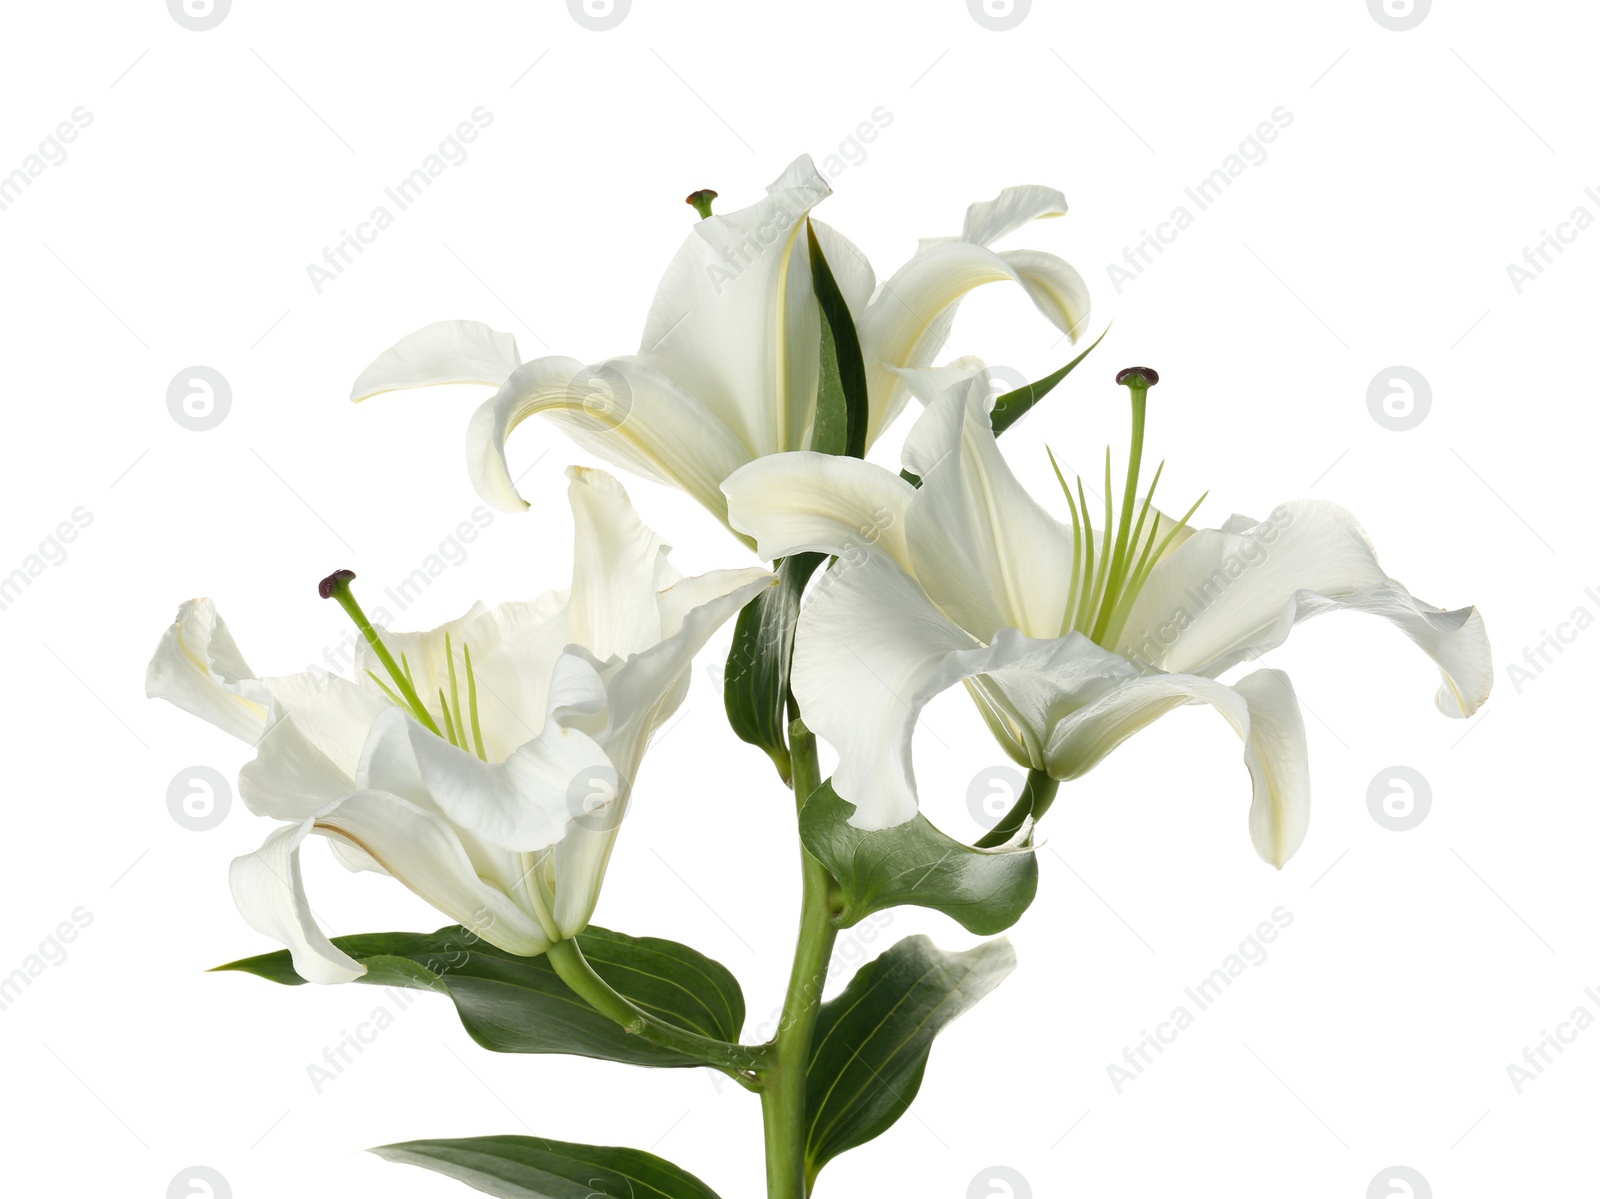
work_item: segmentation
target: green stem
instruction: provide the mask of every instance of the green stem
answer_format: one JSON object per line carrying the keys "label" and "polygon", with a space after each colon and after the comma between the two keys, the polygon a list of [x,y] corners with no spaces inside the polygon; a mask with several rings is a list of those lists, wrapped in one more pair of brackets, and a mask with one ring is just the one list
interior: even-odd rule
{"label": "green stem", "polygon": [[763,1047],[750,1047],[728,1043],[687,1031],[654,1017],[617,992],[594,971],[575,940],[567,939],[554,943],[547,952],[547,959],[562,981],[597,1011],[620,1024],[625,1031],[653,1044],[698,1060],[733,1077],[748,1089],[757,1090],[756,1072],[766,1064],[768,1056]]}
{"label": "green stem", "polygon": [[[788,988],[777,1035],[772,1044],[776,1059],[762,1074],[762,1095],[767,1167],[767,1199],[807,1199],[812,1181],[806,1162],[806,1078],[824,988],[835,939],[832,905],[833,880],[827,870],[802,847],[803,896],[800,929]],[[790,726],[793,789],[799,806],[821,783],[814,737],[798,718]]]}
{"label": "green stem", "polygon": [[991,831],[974,843],[977,848],[993,848],[1004,844],[1012,838],[1022,826],[1025,819],[1031,815],[1036,822],[1045,813],[1053,802],[1059,786],[1058,782],[1043,771],[1030,770],[1023,792],[1011,809]]}

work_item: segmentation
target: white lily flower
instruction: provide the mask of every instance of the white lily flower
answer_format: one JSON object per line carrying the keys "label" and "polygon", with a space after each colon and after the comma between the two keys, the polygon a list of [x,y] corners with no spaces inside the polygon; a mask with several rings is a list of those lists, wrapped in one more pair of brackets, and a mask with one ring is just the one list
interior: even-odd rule
{"label": "white lily flower", "polygon": [[807,723],[839,751],[835,791],[856,807],[850,823],[873,830],[909,820],[918,809],[910,742],[919,713],[932,696],[963,681],[1002,745],[1016,762],[1061,781],[1081,776],[1130,735],[1182,703],[1212,704],[1242,737],[1254,791],[1248,826],[1259,855],[1279,867],[1299,848],[1308,827],[1309,781],[1303,720],[1289,678],[1279,670],[1259,669],[1228,686],[1217,675],[1280,644],[1297,621],[1337,608],[1369,612],[1389,619],[1439,665],[1444,681],[1435,702],[1446,715],[1465,718],[1487,698],[1493,674],[1483,621],[1473,608],[1444,611],[1420,602],[1380,569],[1368,538],[1345,510],[1314,499],[1283,504],[1263,522],[1235,516],[1218,529],[1197,531],[1161,516],[1137,491],[1145,388],[1155,375],[1134,377],[1134,445],[1119,519],[1113,519],[1108,458],[1104,524],[1097,540],[1082,484],[1067,493],[1073,524],[1064,525],[1027,494],[1004,462],[991,429],[987,384],[981,371],[952,388],[945,370],[907,375],[930,403],[906,442],[904,462],[921,487],[867,462],[806,452],[769,458],[743,468],[725,483],[733,526],[754,536],[766,558],[814,549],[841,555],[799,617],[791,685]]}
{"label": "white lily flower", "polygon": [[[675,256],[656,292],[638,353],[586,366],[568,357],[545,357],[521,364],[513,337],[467,320],[434,323],[404,338],[363,371],[351,392],[356,402],[389,390],[474,381],[500,388],[474,415],[468,433],[467,466],[484,500],[507,512],[526,509],[505,461],[505,444],[514,427],[533,414],[547,414],[584,448],[634,472],[685,490],[726,523],[726,504],[719,485],[736,469],[763,456],[808,448],[815,414],[821,315],[812,290],[806,227],[809,211],[831,191],[807,155],[800,157],[769,187],[767,196],[749,208],[700,220]],[[1006,189],[994,200],[970,206],[961,236],[924,240],[908,263],[880,285],[863,253],[833,229],[816,223],[817,237],[857,326],[869,384],[869,445],[904,407],[908,393],[899,369],[928,366],[943,345],[962,296],[981,284],[1006,280],[1019,284],[1050,322],[1075,341],[1087,326],[1090,301],[1079,273],[1056,256],[1031,250],[992,251],[991,243],[1036,219],[1065,214],[1065,198],[1055,189],[1029,186]]]}
{"label": "white lily flower", "polygon": [[185,602],[149,664],[147,690],[255,745],[257,756],[240,771],[239,794],[254,813],[284,821],[259,850],[234,860],[229,877],[235,901],[251,927],[286,944],[301,977],[320,983],[347,981],[365,970],[331,943],[312,916],[297,857],[307,835],[324,836],[349,868],[387,873],[476,935],[515,954],[534,955],[587,926],[648,740],[675,711],[687,692],[692,658],[718,626],[775,579],[757,567],[684,578],[668,563],[668,547],[639,520],[620,485],[603,471],[569,469],[577,539],[572,587],[531,601],[483,607],[428,633],[377,634],[349,594],[349,571],[326,579],[322,593],[338,599],[364,628],[356,682],[316,672],[258,679],[250,669],[210,599]]}

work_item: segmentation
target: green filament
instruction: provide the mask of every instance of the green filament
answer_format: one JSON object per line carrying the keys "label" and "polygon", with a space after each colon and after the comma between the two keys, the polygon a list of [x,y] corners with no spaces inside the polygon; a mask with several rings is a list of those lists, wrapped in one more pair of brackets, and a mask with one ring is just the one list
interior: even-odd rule
{"label": "green filament", "polygon": [[[454,746],[474,752],[480,759],[487,761],[478,706],[477,687],[469,647],[463,642],[462,649],[467,696],[464,706],[460,694],[460,683],[451,636],[446,632],[445,644],[449,693],[441,685],[438,690],[440,718],[437,722],[418,694],[409,662],[403,652],[398,663],[350,591],[349,582],[356,576],[350,571],[340,571],[321,582],[319,594],[336,600],[350,617],[387,672],[390,682],[386,683],[374,670],[366,673],[393,703],[408,710],[422,725]],[[472,745],[468,746],[467,729],[470,723]]]}
{"label": "green filament", "polygon": [[1074,545],[1067,599],[1061,620],[1060,635],[1078,631],[1105,648],[1114,648],[1121,637],[1137,597],[1158,562],[1204,500],[1204,495],[1162,536],[1160,515],[1154,507],[1154,496],[1166,464],[1159,463],[1141,503],[1139,497],[1148,386],[1152,381],[1135,372],[1124,372],[1131,393],[1133,426],[1120,512],[1114,515],[1109,447],[1105,459],[1104,514],[1097,552],[1094,522],[1081,477],[1073,484],[1066,478],[1052,452],[1050,462],[1069,506]]}

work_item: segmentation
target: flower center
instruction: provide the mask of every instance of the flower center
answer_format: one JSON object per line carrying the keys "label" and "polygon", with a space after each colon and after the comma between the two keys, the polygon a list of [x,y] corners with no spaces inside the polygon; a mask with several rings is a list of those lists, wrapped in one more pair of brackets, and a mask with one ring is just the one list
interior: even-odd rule
{"label": "flower center", "polygon": [[[488,760],[482,736],[477,700],[477,687],[468,644],[461,645],[467,696],[463,705],[455,656],[450,635],[445,634],[449,695],[441,685],[438,690],[440,713],[437,720],[418,694],[410,666],[403,652],[398,663],[354,596],[349,584],[356,577],[353,571],[339,570],[320,582],[319,596],[335,599],[350,617],[378,658],[393,684],[393,688],[370,669],[368,675],[396,705],[409,710],[419,723],[455,746],[473,752],[482,760]],[[472,740],[470,746],[467,740],[469,729]]]}
{"label": "flower center", "polygon": [[1135,367],[1119,373],[1116,380],[1130,390],[1133,426],[1120,517],[1113,510],[1110,448],[1106,451],[1104,517],[1097,549],[1092,515],[1081,477],[1076,479],[1076,496],[1051,452],[1050,459],[1071,511],[1074,539],[1071,583],[1059,633],[1078,631],[1105,648],[1116,647],[1134,603],[1156,563],[1205,498],[1203,494],[1182,518],[1163,533],[1161,514],[1151,506],[1165,462],[1158,465],[1141,505],[1138,500],[1148,388],[1159,380],[1155,370]]}

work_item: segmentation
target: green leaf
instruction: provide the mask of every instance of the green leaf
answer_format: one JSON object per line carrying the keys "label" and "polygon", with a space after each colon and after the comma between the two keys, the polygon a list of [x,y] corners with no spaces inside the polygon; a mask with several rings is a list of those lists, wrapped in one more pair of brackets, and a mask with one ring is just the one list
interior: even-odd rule
{"label": "green leaf", "polygon": [[730,725],[741,739],[769,753],[786,785],[790,777],[786,706],[789,694],[789,670],[795,629],[805,585],[826,556],[819,553],[800,553],[777,562],[778,585],[765,589],[742,609],[737,619],[724,675],[724,701]]}
{"label": "green leaf", "polygon": [[[571,1054],[650,1067],[702,1066],[702,1062],[650,1044],[594,1010],[564,984],[543,956],[527,958],[499,949],[457,925],[429,934],[398,932],[336,937],[333,944],[369,968],[361,983],[437,991],[451,998],[469,1035],[480,1045],[495,1052]],[[722,965],[681,944],[654,938],[635,938],[590,925],[576,940],[593,967],[613,988],[651,1014],[687,1030],[720,1040],[737,1041],[746,1015],[740,984]],[[286,950],[230,963],[216,969],[247,972],[285,985],[301,984]]]}
{"label": "green leaf", "polygon": [[904,824],[877,831],[863,831],[847,824],[850,808],[826,782],[809,796],[800,816],[801,835],[807,850],[836,877],[842,909],[838,924],[847,928],[874,912],[900,905],[922,906],[944,912],[974,934],[991,935],[1011,927],[1031,905],[1036,893],[1039,866],[1033,848],[975,848],[948,837],[920,814]]}
{"label": "green leaf", "polygon": [[818,401],[810,448],[817,452],[864,458],[869,414],[866,374],[858,336],[851,313],[817,239],[814,227],[807,219],[807,234],[814,293],[822,313],[821,348]]}
{"label": "green leaf", "polygon": [[832,1157],[881,1135],[906,1111],[919,1090],[934,1038],[944,1027],[995,987],[1016,965],[1010,942],[999,938],[962,953],[941,952],[927,937],[915,936],[903,940],[860,970],[840,995],[822,1006],[807,1076],[807,1173],[810,1181]]}
{"label": "green leaf", "polygon": [[991,426],[997,437],[1023,416],[1058,384],[1096,348],[1109,330],[1109,327],[1094,342],[1075,358],[1057,371],[1021,388],[1000,396],[997,400],[991,414]]}
{"label": "green leaf", "polygon": [[388,1161],[419,1166],[439,1173],[500,1199],[718,1199],[705,1183],[673,1164],[649,1153],[629,1148],[590,1146],[522,1136],[492,1136],[472,1138],[417,1140],[378,1147],[370,1151]]}
{"label": "green leaf", "polygon": [[[1034,382],[998,397],[991,413],[991,428],[997,437],[1014,424],[1042,399],[1097,347],[1109,331],[1109,326],[1096,340],[1075,358],[1056,371]],[[921,478],[907,470],[901,470],[901,477],[914,486],[920,486]]]}

